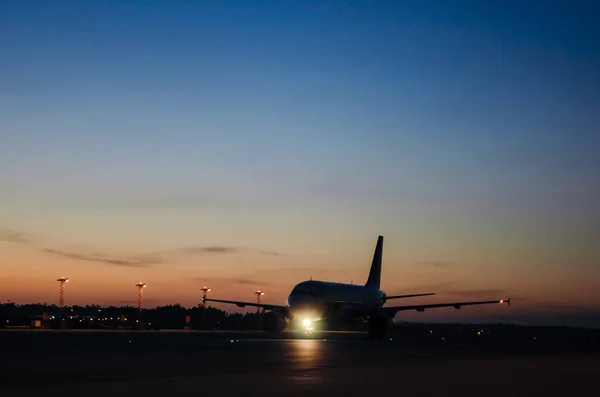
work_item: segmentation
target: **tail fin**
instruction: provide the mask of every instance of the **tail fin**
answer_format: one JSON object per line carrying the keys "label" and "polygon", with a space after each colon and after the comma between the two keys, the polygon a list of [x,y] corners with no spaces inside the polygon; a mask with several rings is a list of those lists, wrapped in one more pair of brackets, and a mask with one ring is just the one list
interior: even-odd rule
{"label": "tail fin", "polygon": [[379,235],[372,262],[368,279],[365,285],[367,287],[380,289],[381,273],[382,260],[383,240],[383,236]]}

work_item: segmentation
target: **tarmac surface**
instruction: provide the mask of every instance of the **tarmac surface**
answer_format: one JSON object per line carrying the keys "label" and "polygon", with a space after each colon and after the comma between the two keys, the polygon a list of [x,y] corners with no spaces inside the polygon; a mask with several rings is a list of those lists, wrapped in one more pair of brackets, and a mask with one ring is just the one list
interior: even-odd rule
{"label": "tarmac surface", "polygon": [[457,344],[440,341],[394,338],[384,341],[368,341],[365,334],[353,332],[325,332],[306,339],[288,332],[275,339],[261,332],[119,331],[2,330],[0,334],[0,396],[130,396],[136,394],[166,395],[173,394],[228,396],[304,396],[308,393],[318,396],[391,395],[414,396],[531,396],[596,395],[600,373],[600,356],[596,350],[535,342],[515,345]]}

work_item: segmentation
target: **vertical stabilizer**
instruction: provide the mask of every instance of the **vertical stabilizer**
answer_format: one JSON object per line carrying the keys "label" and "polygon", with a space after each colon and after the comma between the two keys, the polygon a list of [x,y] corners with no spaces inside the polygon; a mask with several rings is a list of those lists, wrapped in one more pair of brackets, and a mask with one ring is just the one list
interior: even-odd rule
{"label": "vertical stabilizer", "polygon": [[368,279],[365,285],[367,287],[380,289],[381,273],[382,260],[383,240],[383,236],[379,235],[372,262]]}

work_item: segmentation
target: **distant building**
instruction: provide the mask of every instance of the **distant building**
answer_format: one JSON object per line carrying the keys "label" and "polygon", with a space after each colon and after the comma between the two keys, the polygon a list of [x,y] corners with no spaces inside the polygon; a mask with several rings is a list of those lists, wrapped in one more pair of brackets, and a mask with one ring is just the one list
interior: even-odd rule
{"label": "distant building", "polygon": [[31,316],[30,320],[30,324],[32,328],[47,328],[50,320],[55,318],[50,316],[46,313],[43,313],[45,314]]}

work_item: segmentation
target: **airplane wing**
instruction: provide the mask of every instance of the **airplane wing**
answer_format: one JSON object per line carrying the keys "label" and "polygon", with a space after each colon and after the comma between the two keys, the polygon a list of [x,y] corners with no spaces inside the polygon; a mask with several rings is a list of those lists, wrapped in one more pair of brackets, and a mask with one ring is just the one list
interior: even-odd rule
{"label": "airplane wing", "polygon": [[390,316],[394,316],[397,312],[402,311],[414,310],[422,312],[428,309],[447,307],[454,307],[455,309],[459,309],[463,306],[477,305],[488,304],[500,304],[507,303],[510,307],[511,298],[498,300],[488,301],[462,302],[435,304],[415,305],[384,307],[380,310],[382,311]]}
{"label": "airplane wing", "polygon": [[[435,295],[435,293],[425,293],[421,294],[410,294],[406,295],[386,296],[384,300],[408,298],[424,296]],[[342,304],[364,304],[365,302],[361,300],[356,301],[352,300],[337,300],[333,302],[335,303]]]}
{"label": "airplane wing", "polygon": [[419,294],[412,294],[404,295],[388,296],[387,295],[386,300],[394,299],[398,299],[415,297],[426,296],[435,295],[435,293],[423,293]]}
{"label": "airplane wing", "polygon": [[202,302],[208,301],[211,302],[234,304],[239,307],[246,307],[246,306],[263,308],[267,310],[277,311],[286,310],[286,306],[278,305],[263,304],[247,302],[233,301],[227,300],[211,299],[202,297]]}

